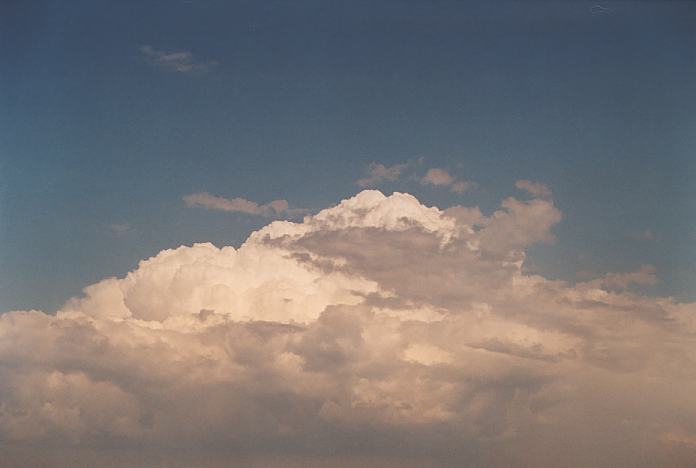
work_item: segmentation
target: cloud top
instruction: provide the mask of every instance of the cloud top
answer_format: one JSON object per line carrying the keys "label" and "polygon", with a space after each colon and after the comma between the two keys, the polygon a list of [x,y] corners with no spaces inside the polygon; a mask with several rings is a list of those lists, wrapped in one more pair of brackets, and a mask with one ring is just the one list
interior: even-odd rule
{"label": "cloud top", "polygon": [[[654,283],[657,274],[650,266],[573,285],[524,273],[525,251],[533,244],[550,241],[561,214],[549,198],[505,199],[497,211],[485,216],[477,207],[428,208],[411,195],[367,190],[299,222],[275,221],[252,234],[239,249],[200,244],[162,251],[122,278],[109,278],[88,287],[54,314],[19,310],[0,315],[0,438],[9,463],[48,460],[53,466],[96,463],[106,460],[138,460],[142,467],[165,462],[173,466],[286,466],[291,459],[301,466],[684,466],[696,457],[696,411],[692,402],[696,389],[696,305],[638,295],[626,286]],[[259,205],[209,197],[192,199],[232,211],[259,211]]]}

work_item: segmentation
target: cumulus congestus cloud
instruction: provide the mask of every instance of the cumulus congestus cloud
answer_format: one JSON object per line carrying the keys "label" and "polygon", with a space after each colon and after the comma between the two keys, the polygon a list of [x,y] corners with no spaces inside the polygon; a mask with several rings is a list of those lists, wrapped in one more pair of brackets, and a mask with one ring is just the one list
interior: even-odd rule
{"label": "cumulus congestus cloud", "polygon": [[69,446],[93,463],[103,463],[105,453],[122,450],[122,460],[159,460],[181,449],[189,458],[180,466],[272,466],[277,461],[307,466],[441,466],[687,466],[696,454],[696,373],[696,305],[642,296],[618,285],[654,282],[654,271],[647,266],[636,272],[571,285],[524,273],[522,266],[528,246],[553,240],[552,228],[562,218],[547,192],[525,182],[526,189],[539,198],[506,200],[488,217],[477,208],[459,206],[444,210],[423,205],[411,195],[367,190],[298,223],[277,220],[251,235],[239,249],[202,244],[159,252],[123,278],[110,278],[85,288],[83,297],[72,299],[53,316],[39,311],[13,311],[0,315],[0,444],[17,461],[33,446],[33,457]]}

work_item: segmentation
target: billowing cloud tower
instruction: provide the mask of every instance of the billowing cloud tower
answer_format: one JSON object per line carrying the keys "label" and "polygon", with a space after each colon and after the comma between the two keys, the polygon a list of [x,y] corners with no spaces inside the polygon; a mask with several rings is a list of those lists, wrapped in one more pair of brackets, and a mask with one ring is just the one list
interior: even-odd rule
{"label": "billowing cloud tower", "polygon": [[631,289],[631,282],[655,281],[652,269],[575,284],[549,280],[524,271],[525,248],[554,239],[550,230],[562,217],[549,195],[536,186],[529,199],[508,198],[488,217],[477,208],[459,206],[443,210],[423,205],[411,195],[367,190],[298,223],[277,220],[251,235],[239,249],[202,244],[160,252],[123,278],[110,278],[85,288],[83,297],[71,299],[56,314],[18,310],[0,315],[0,429],[1,467],[52,460],[51,466],[457,466],[692,466],[696,454],[696,305],[640,295]]}

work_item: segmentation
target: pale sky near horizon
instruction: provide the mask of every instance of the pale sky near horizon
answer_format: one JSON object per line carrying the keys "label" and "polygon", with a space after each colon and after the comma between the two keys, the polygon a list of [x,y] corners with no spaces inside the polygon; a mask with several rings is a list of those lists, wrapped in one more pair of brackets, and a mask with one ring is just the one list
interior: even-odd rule
{"label": "pale sky near horizon", "polygon": [[0,468],[43,466],[52,468],[409,467],[693,467],[696,459],[696,43],[696,2],[597,1],[330,0],[0,1]]}

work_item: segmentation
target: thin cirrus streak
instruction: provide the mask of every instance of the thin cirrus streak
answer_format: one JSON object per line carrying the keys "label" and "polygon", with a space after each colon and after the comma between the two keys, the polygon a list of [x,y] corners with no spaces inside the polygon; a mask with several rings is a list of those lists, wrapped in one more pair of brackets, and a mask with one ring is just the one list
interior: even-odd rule
{"label": "thin cirrus streak", "polygon": [[187,195],[182,198],[187,206],[203,208],[213,210],[244,213],[253,215],[268,216],[275,216],[285,214],[293,210],[289,210],[289,203],[285,200],[275,200],[266,204],[260,204],[240,197],[229,199],[224,197],[216,196],[206,192],[200,192]]}
{"label": "thin cirrus streak", "polygon": [[211,60],[207,61],[197,60],[191,52],[186,50],[166,51],[158,50],[149,45],[143,45],[138,48],[141,55],[152,65],[167,70],[185,74],[198,73],[205,73],[210,71],[220,64],[216,61]]}
{"label": "thin cirrus streak", "polygon": [[367,190],[298,223],[277,220],[251,235],[239,249],[200,244],[160,252],[123,278],[109,278],[88,287],[53,315],[37,311],[14,311],[0,315],[0,438],[4,452],[20,460],[32,446],[34,461],[50,451],[51,461],[61,460],[58,447],[78,447],[71,455],[105,466],[115,449],[145,464],[180,457],[166,466],[686,466],[696,453],[696,373],[696,305],[640,295],[630,287],[657,281],[650,266],[629,274],[615,274],[574,285],[526,273],[522,267],[528,246],[553,240],[552,227],[561,220],[561,213],[537,186],[531,187],[532,199],[505,198],[498,210],[486,217],[477,207],[428,208],[411,195]]}

